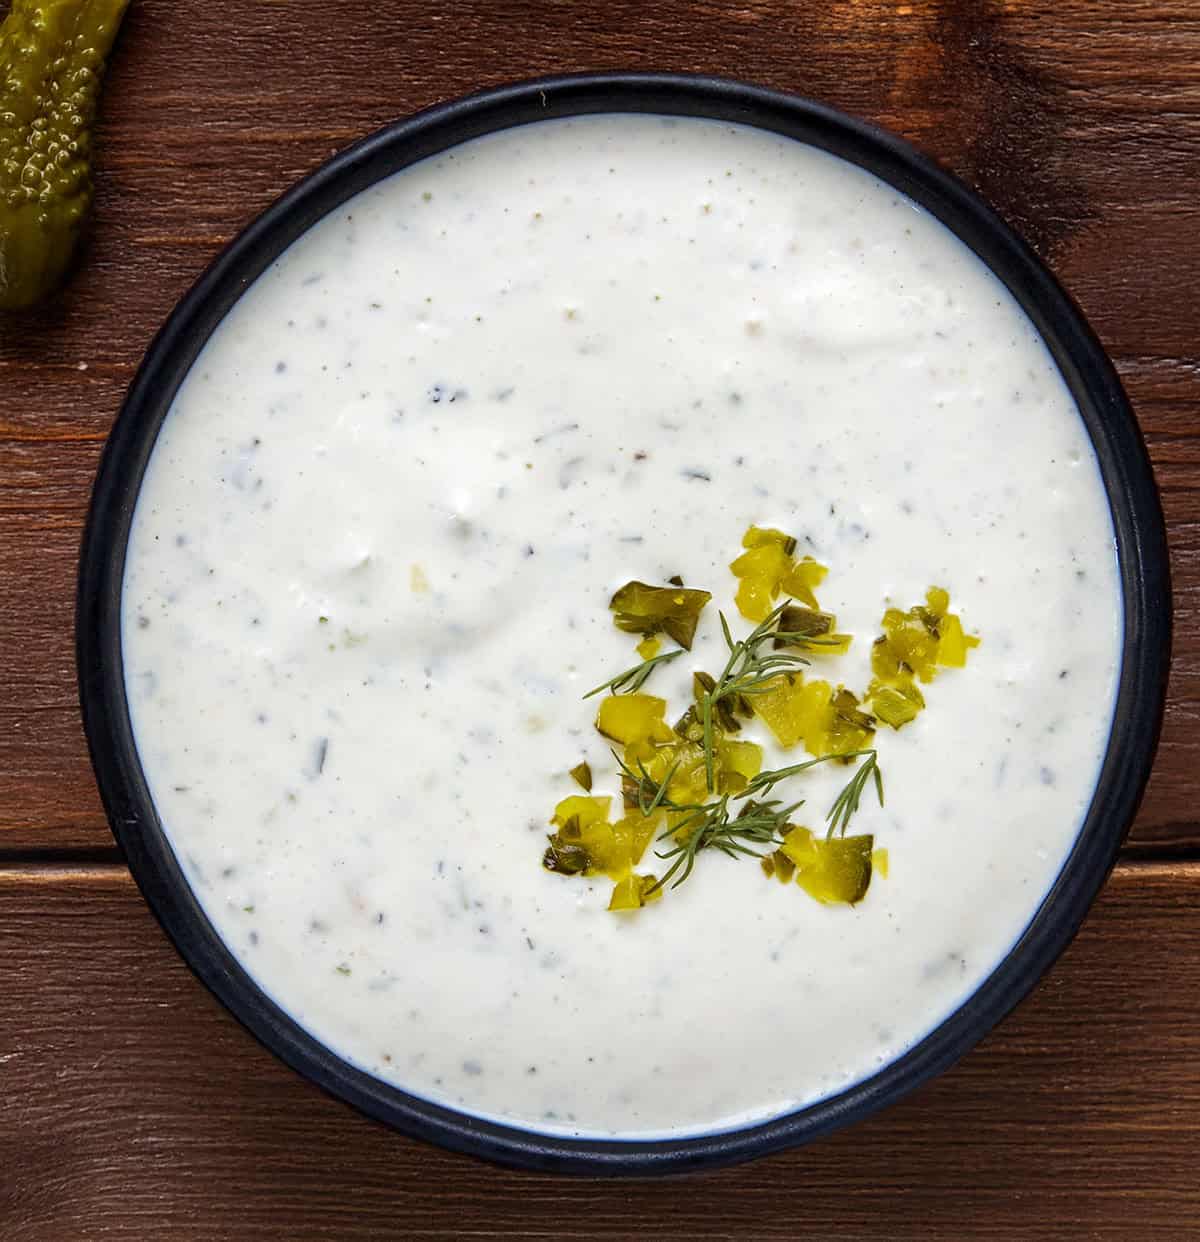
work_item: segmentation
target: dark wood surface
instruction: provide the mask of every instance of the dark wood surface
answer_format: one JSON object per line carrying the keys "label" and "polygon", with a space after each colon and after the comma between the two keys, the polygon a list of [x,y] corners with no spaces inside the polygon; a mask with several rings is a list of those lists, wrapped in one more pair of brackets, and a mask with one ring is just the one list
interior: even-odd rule
{"label": "dark wood surface", "polygon": [[[1128,1238],[1200,1236],[1200,974],[1198,769],[1200,729],[1200,2],[797,0],[418,3],[190,0],[134,0],[112,69],[100,132],[96,231],[83,269],[65,293],[37,314],[0,321],[0,858],[0,1116],[0,1239],[111,1238],[623,1237],[647,1228],[664,1237]],[[904,133],[983,191],[1028,237],[1078,299],[1114,357],[1139,415],[1164,495],[1174,564],[1176,645],[1169,708],[1158,763],[1122,865],[1080,940],[1030,1002],[958,1070],[883,1117],[811,1149],[750,1167],[663,1186],[593,1185],[506,1174],[390,1136],[298,1081],[241,1033],[175,959],[120,867],[93,786],[76,710],[71,631],[76,550],[98,453],[140,356],[170,307],[222,244],[299,175],[381,123],[455,94],[518,77],[593,67],[716,71],[811,95]]]}
{"label": "dark wood surface", "polygon": [[6,1097],[0,1109],[0,1236],[25,1242],[64,1242],[75,1239],[355,1239],[430,1237],[653,1238],[669,1242],[751,1238],[1121,1240],[1195,1237],[1200,1219],[1200,1033],[1194,999],[1200,992],[1200,866],[1136,863],[1119,868],[1080,937],[1034,996],[956,1069],[883,1115],[811,1147],[719,1173],[665,1182],[592,1182],[504,1171],[407,1140],[361,1118],[291,1073],[250,1039],[186,971],[120,868],[13,868],[0,872],[0,948],[7,1004],[0,1008],[0,1054]]}

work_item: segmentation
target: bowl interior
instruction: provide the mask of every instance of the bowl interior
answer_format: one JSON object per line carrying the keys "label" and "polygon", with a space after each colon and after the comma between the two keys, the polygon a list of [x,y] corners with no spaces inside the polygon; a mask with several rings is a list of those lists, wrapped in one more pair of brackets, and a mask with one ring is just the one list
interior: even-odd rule
{"label": "bowl interior", "polygon": [[[811,102],[724,80],[656,75],[589,75],[522,83],[444,105],[382,130],[336,157],[262,213],[212,264],[178,306],[149,349],[111,434],[96,482],[82,551],[77,612],[77,649],[81,703],[94,766],[109,819],[147,901],[191,968],[253,1034],[301,1073],[368,1114],[411,1134],[492,1159],[528,1167],[612,1174],[668,1172],[732,1162],[812,1139],[896,1099],[954,1062],[1023,997],[1069,941],[1108,873],[1137,805],[1151,765],[1163,708],[1170,635],[1168,566],[1162,517],[1144,446],[1114,370],[1080,313],[1044,266],[980,199],[901,140]],[[1109,744],[1090,808],[1067,863],[1016,945],[971,999],[916,1046],[866,1080],[798,1112],[744,1129],[678,1140],[634,1141],[560,1138],[484,1121],[404,1093],[339,1059],[263,994],[218,937],[189,888],[158,821],[140,765],[124,693],[119,607],[126,549],[138,490],[160,426],[178,388],[205,342],[242,291],[299,235],[354,194],[393,172],[473,137],[538,120],[602,112],[632,112],[705,117],[754,125],[813,145],[862,166],[921,204],[975,251],[1010,290],[1046,342],[1078,406],[1096,451],[1114,518],[1124,610],[1123,659]]]}

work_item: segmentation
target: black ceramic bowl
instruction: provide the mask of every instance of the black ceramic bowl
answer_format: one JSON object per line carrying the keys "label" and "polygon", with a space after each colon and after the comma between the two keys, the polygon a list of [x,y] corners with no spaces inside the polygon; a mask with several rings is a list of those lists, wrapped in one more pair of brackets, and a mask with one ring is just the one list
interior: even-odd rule
{"label": "black ceramic bowl", "polygon": [[[316,1084],[401,1131],[465,1152],[520,1166],[613,1175],[674,1172],[735,1162],[813,1139],[898,1099],[957,1060],[1022,999],[1066,946],[1104,882],[1134,813],[1150,769],[1163,710],[1170,638],[1168,562],[1161,511],[1143,443],[1114,369],[1075,305],[1024,243],[972,192],[899,139],[815,103],[725,80],[659,75],[589,75],[535,81],[471,96],[390,126],[340,154],[276,202],[227,247],[180,303],[149,349],[110,436],[96,482],[82,551],[77,612],[77,651],[82,710],[99,787],[116,838],[149,905],[193,971],[261,1042]],[[1045,339],[1078,405],[1096,450],[1115,522],[1124,610],[1123,658],[1111,737],[1089,813],[1062,872],[1009,955],[965,1004],[904,1056],[837,1095],[775,1120],[724,1133],[664,1141],[573,1140],[487,1122],[404,1093],[341,1061],[266,997],[216,935],[181,872],[151,803],[132,733],[123,683],[120,606],[125,550],[137,494],[157,433],[180,383],[208,337],[245,288],[302,232],[357,192],[409,164],[477,136],[537,120],[601,112],[637,112],[706,117],[753,125],[814,145],[860,165],[919,202],[970,246],[1008,287]]]}

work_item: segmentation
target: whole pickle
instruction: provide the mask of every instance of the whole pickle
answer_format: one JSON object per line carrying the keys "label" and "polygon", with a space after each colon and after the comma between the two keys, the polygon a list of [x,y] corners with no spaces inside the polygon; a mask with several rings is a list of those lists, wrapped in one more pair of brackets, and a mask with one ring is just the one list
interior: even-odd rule
{"label": "whole pickle", "polygon": [[28,307],[55,291],[67,273],[92,202],[91,129],[97,109],[104,66],[129,0],[15,0],[0,29],[0,311]]}

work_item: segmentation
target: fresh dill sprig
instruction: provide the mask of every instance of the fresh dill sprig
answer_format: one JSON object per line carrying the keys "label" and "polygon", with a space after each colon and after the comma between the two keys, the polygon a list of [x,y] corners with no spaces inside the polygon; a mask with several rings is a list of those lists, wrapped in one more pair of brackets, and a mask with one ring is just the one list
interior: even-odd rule
{"label": "fresh dill sprig", "polygon": [[764,855],[752,846],[777,848],[782,842],[781,830],[786,826],[789,817],[801,803],[784,806],[776,800],[764,802],[747,801],[735,815],[730,808],[731,795],[725,794],[714,801],[694,808],[658,839],[671,841],[670,848],[656,852],[656,856],[671,863],[663,876],[657,880],[651,891],[662,888],[673,880],[672,887],[677,887],[689,878],[700,850],[714,848],[732,858],[744,856],[760,858]]}
{"label": "fresh dill sprig", "polygon": [[713,687],[701,696],[700,705],[707,788],[713,791],[715,766],[713,728],[714,709],[724,700],[731,699],[735,707],[739,698],[765,692],[776,676],[809,665],[810,661],[792,651],[775,649],[769,645],[780,639],[792,646],[802,647],[813,643],[811,636],[791,631],[781,632],[774,628],[787,604],[783,603],[773,610],[747,637],[734,641],[724,612],[718,614],[723,636],[730,653],[725,666]]}
{"label": "fresh dill sprig", "polygon": [[663,888],[673,880],[672,888],[689,878],[700,850],[714,847],[731,858],[739,855],[762,856],[752,845],[777,847],[782,841],[781,830],[801,802],[784,807],[776,799],[765,802],[747,801],[735,814],[730,802],[745,799],[745,793],[725,794],[705,803],[680,803],[668,796],[669,785],[679,765],[678,760],[658,782],[654,779],[639,759],[636,771],[613,751],[625,782],[635,790],[638,808],[644,817],[662,809],[678,817],[657,839],[670,842],[669,848],[655,853],[659,858],[672,861],[670,866],[651,891]]}
{"label": "fresh dill sprig", "polygon": [[[784,768],[758,773],[743,790],[702,803],[677,803],[667,793],[680,762],[676,761],[660,781],[653,778],[639,759],[636,770],[613,751],[624,781],[644,817],[663,809],[680,817],[658,839],[672,842],[668,850],[655,852],[660,859],[671,860],[671,866],[651,890],[662,888],[682,870],[671,886],[676,887],[690,876],[699,851],[714,847],[729,856],[764,856],[750,846],[779,848],[791,814],[804,804],[803,799],[784,806],[780,800],[757,801],[753,795],[770,791],[775,785],[825,761],[866,757],[834,802],[826,818],[830,822],[829,837],[839,828],[842,834],[858,809],[867,781],[873,777],[879,802],[883,806],[883,784],[875,749],[823,756]],[[730,805],[736,801],[745,803],[735,814]]]}
{"label": "fresh dill sprig", "polygon": [[741,796],[748,796],[768,792],[779,782],[799,774],[819,764],[836,760],[843,761],[863,757],[864,761],[855,771],[835,800],[826,816],[829,837],[838,831],[843,836],[851,819],[859,809],[861,798],[868,781],[873,778],[879,805],[884,806],[883,780],[876,750],[872,748],[825,755],[783,768],[764,771],[751,778]]}
{"label": "fresh dill sprig", "polygon": [[647,659],[591,690],[582,697],[586,699],[607,691],[613,694],[637,692],[644,684],[656,666],[669,662],[685,653],[680,649],[661,654]]}
{"label": "fresh dill sprig", "polygon": [[876,752],[873,748],[853,751],[827,754],[782,768],[763,770],[750,779],[743,793],[747,796],[769,792],[777,783],[824,763],[835,761],[847,762],[851,759],[863,756],[871,756],[870,763],[875,763]]}
{"label": "fresh dill sprig", "polygon": [[829,826],[827,836],[831,837],[838,831],[844,836],[849,821],[859,808],[860,799],[869,779],[873,777],[877,798],[881,808],[884,804],[884,795],[882,775],[877,759],[877,753],[874,749],[855,753],[865,755],[865,760],[858,768],[833,803],[826,817]]}
{"label": "fresh dill sprig", "polygon": [[689,804],[685,807],[670,801],[667,796],[669,785],[681,763],[677,759],[660,781],[656,781],[647,771],[642,760],[638,760],[638,771],[634,771],[614,749],[613,754],[621,773],[622,782],[636,799],[636,804],[643,817],[648,817],[661,807],[674,810],[695,809],[695,804]]}

